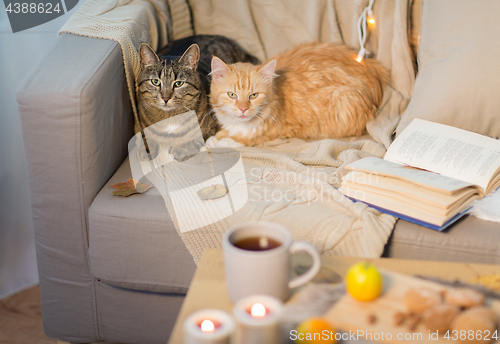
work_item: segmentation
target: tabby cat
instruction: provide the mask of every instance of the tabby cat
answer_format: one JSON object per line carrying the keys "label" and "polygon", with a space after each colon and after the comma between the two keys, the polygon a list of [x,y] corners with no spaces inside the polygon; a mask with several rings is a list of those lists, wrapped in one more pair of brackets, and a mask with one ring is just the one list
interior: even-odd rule
{"label": "tabby cat", "polygon": [[389,73],[374,60],[366,59],[361,62],[356,62],[356,54],[347,47],[326,43],[309,43],[300,45],[285,53],[279,55],[263,66],[258,66],[242,63],[227,65],[218,56],[212,59],[212,80],[210,102],[223,129],[216,134],[217,139],[228,137],[247,146],[278,138],[298,137],[304,139],[335,138],[360,135],[364,133],[367,122],[373,118],[381,102],[384,86],[389,83]]}
{"label": "tabby cat", "polygon": [[[172,42],[160,51],[160,55],[171,55],[161,59],[147,44],[141,44],[139,51],[141,62],[141,69],[136,80],[136,88],[139,118],[144,128],[160,121],[191,110],[195,110],[198,118],[204,139],[214,135],[220,128],[210,108],[207,98],[210,85],[210,63],[213,55],[220,56],[230,63],[243,62],[258,64],[259,60],[247,53],[233,41],[223,36],[197,35]],[[135,127],[135,132],[141,131],[138,122]]]}

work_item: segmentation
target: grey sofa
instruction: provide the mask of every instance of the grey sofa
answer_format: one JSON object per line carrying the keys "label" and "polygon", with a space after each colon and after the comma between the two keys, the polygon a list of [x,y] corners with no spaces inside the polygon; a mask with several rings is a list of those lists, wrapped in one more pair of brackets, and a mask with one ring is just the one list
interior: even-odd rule
{"label": "grey sofa", "polygon": [[[131,175],[127,158],[127,144],[132,135],[133,120],[126,84],[120,47],[117,42],[63,34],[48,56],[25,78],[17,93],[29,174],[42,302],[44,331],[48,337],[75,343],[110,341],[124,343],[166,343],[196,267],[193,260],[174,228],[160,195],[140,195],[127,198],[112,197],[109,185],[127,180]],[[500,263],[500,225],[472,218],[465,218],[443,234],[400,220],[383,254],[387,257],[486,263]]]}

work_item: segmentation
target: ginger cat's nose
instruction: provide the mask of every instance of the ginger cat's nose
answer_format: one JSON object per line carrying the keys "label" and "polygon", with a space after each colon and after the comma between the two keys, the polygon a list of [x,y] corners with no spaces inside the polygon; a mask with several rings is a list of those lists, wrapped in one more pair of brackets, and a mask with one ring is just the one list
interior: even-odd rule
{"label": "ginger cat's nose", "polygon": [[243,107],[238,109],[244,114],[248,109],[249,108],[247,108]]}

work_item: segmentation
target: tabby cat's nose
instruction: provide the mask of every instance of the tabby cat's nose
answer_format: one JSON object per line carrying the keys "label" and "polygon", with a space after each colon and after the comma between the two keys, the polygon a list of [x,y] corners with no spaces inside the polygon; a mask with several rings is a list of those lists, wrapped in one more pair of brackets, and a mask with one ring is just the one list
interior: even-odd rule
{"label": "tabby cat's nose", "polygon": [[239,109],[243,114],[249,109],[247,108],[242,107],[242,108]]}
{"label": "tabby cat's nose", "polygon": [[163,97],[163,99],[165,102],[166,104],[170,98],[166,97]]}

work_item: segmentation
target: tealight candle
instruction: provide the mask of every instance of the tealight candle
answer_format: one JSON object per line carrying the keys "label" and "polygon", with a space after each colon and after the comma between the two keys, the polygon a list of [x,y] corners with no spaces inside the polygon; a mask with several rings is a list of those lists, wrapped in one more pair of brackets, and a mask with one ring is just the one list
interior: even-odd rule
{"label": "tealight candle", "polygon": [[215,309],[204,309],[196,312],[190,315],[184,322],[184,344],[229,344],[231,335],[233,334],[235,327],[234,321],[230,315],[223,311]]}
{"label": "tealight candle", "polygon": [[278,323],[282,313],[282,303],[277,299],[269,296],[259,295],[255,295],[242,299],[236,303],[233,312],[237,324],[236,339],[236,344],[252,344],[256,343],[263,344],[274,344],[280,342],[279,335],[279,330]]}

